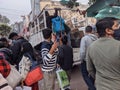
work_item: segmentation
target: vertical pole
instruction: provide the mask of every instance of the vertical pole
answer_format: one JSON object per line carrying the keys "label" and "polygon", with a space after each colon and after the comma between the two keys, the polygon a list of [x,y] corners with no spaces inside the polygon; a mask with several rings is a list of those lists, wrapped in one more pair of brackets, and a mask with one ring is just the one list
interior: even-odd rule
{"label": "vertical pole", "polygon": [[85,18],[85,26],[89,25],[88,24],[88,20],[87,13],[86,11]]}
{"label": "vertical pole", "polygon": [[46,22],[46,18],[45,11],[47,10],[43,10],[43,15],[44,25],[46,29],[47,27]]}

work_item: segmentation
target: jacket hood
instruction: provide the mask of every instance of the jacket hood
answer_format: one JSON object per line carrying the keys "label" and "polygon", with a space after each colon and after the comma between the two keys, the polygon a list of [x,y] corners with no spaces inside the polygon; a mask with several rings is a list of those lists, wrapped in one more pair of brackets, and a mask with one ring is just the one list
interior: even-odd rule
{"label": "jacket hood", "polygon": [[92,34],[88,34],[87,36],[92,40],[94,41],[98,39],[98,37],[96,35]]}

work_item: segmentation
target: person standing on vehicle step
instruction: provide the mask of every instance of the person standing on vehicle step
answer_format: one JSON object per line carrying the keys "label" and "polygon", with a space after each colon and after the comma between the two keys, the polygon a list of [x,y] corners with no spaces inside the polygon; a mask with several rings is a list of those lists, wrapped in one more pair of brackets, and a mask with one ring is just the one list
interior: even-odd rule
{"label": "person standing on vehicle step", "polygon": [[48,11],[45,11],[46,21],[47,28],[52,29],[52,19],[58,16],[58,10],[60,10],[60,8],[54,8],[55,12],[54,11],[54,15],[50,15]]}
{"label": "person standing on vehicle step", "polygon": [[83,78],[88,87],[88,90],[96,90],[94,84],[94,79],[92,77],[88,75],[88,72],[86,66],[86,53],[88,48],[90,44],[94,42],[94,41],[98,39],[96,35],[92,34],[92,30],[93,30],[91,26],[87,26],[85,29],[85,35],[86,36],[82,37],[80,45],[80,57],[81,63],[80,67]]}
{"label": "person standing on vehicle step", "polygon": [[43,81],[44,83],[44,88],[43,86],[44,90],[54,90],[55,86],[56,73],[55,69],[56,69],[57,56],[58,52],[57,46],[58,48],[58,42],[55,41],[54,43],[51,42],[52,30],[50,29],[46,29],[42,30],[42,31],[44,39],[43,43],[41,47],[41,53],[43,62],[42,69],[44,77]]}

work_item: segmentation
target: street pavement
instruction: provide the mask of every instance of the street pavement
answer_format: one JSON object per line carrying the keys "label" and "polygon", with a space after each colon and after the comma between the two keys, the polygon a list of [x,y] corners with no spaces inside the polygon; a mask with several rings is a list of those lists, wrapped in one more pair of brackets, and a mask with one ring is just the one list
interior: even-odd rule
{"label": "street pavement", "polygon": [[74,90],[87,90],[87,87],[84,81],[80,71],[80,67],[79,66],[75,66],[72,71],[72,75],[71,84],[71,89]]}
{"label": "street pavement", "polygon": [[[81,74],[79,66],[80,66],[79,64],[78,66],[74,66],[72,70],[71,79],[70,85],[71,89],[72,90],[88,90],[86,85]],[[57,80],[56,78],[55,90],[60,90],[58,81]],[[42,88],[43,86],[43,84],[42,79],[39,83],[39,90],[43,90]]]}

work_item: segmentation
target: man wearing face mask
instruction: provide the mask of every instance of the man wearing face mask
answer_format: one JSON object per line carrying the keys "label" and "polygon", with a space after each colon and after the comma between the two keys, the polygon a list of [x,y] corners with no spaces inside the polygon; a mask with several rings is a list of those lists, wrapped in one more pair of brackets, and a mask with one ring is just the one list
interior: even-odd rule
{"label": "man wearing face mask", "polygon": [[114,32],[113,36],[116,40],[120,40],[120,27],[118,30],[117,28]]}
{"label": "man wearing face mask", "polygon": [[95,85],[97,90],[119,90],[120,88],[120,43],[119,41],[114,39],[113,36],[115,30],[119,28],[118,25],[117,19],[112,17],[108,17],[100,20],[96,23],[97,32],[100,38],[91,44],[88,49],[86,57],[87,67],[87,71],[88,69],[89,75],[91,75],[94,79],[95,77]]}

